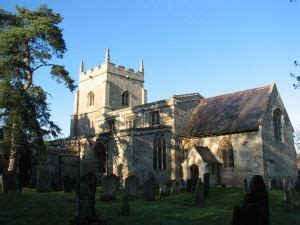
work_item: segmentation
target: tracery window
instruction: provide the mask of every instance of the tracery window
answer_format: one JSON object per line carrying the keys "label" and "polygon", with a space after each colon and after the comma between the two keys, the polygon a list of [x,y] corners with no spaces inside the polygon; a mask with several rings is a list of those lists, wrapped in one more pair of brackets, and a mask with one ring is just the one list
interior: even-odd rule
{"label": "tracery window", "polygon": [[219,146],[219,153],[221,160],[223,163],[223,167],[226,168],[234,168],[234,156],[233,147],[231,141],[227,138],[223,138],[220,143]]}
{"label": "tracery window", "polygon": [[163,134],[159,134],[161,135],[156,135],[154,136],[153,145],[153,168],[156,169],[165,170],[166,168],[166,145],[165,138]]}

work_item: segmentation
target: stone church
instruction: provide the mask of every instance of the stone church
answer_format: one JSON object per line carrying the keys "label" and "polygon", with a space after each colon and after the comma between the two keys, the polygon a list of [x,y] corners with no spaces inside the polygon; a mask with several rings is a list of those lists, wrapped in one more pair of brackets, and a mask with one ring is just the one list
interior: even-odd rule
{"label": "stone church", "polygon": [[110,53],[108,48],[104,63],[91,69],[85,69],[82,61],[80,68],[78,90],[75,94],[74,113],[71,118],[70,137],[50,142],[46,165],[54,172],[58,172],[75,176],[91,171],[95,172],[99,179],[105,174],[115,173],[123,180],[131,174],[136,175],[142,183],[148,179],[149,173],[153,173],[158,183],[181,178],[185,180],[197,177],[202,177],[204,173],[210,173],[210,185],[241,186],[244,178],[249,178],[255,174],[262,175],[267,183],[274,178],[279,182],[283,178],[288,176],[297,179],[296,153],[293,140],[293,128],[279,93],[275,84],[257,88],[206,98],[198,93],[174,95],[167,99],[147,103],[147,92],[144,87],[144,66],[142,60],[138,71],[122,66],[117,66],[110,61]]}

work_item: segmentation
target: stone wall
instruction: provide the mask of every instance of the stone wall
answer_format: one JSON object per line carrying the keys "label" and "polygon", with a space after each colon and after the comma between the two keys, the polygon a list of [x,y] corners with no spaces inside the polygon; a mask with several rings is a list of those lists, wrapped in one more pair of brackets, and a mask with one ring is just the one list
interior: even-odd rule
{"label": "stone wall", "polygon": [[[263,119],[262,130],[263,139],[264,159],[265,179],[269,180],[273,178],[277,179],[278,183],[281,184],[284,177],[290,176],[296,179],[297,174],[296,163],[296,153],[293,138],[293,133],[294,131],[288,115],[285,109],[284,105],[278,92],[276,86],[275,86],[272,92],[269,104],[266,112]],[[282,142],[277,142],[275,139],[274,134],[273,113],[275,109],[279,109],[282,113]]]}

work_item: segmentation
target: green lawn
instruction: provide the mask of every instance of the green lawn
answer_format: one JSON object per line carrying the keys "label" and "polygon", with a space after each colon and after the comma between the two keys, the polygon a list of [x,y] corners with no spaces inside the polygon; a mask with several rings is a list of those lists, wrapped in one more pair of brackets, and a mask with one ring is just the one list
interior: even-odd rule
{"label": "green lawn", "polygon": [[[131,213],[130,217],[123,217],[119,216],[122,203],[123,194],[120,190],[116,201],[104,202],[99,202],[99,189],[96,196],[97,200],[96,207],[98,216],[106,221],[107,225],[118,224],[143,224],[141,225],[154,224],[161,225],[168,224],[177,224],[218,225],[231,224],[232,213],[232,209],[234,205],[240,204],[243,198],[243,193],[242,189],[226,188],[214,188],[210,190],[210,195],[204,207],[200,207],[183,206],[182,202],[193,202],[193,194],[180,194],[159,199],[153,202],[148,202],[141,199],[129,202]],[[0,194],[0,225],[12,224],[25,225],[23,224],[38,225],[66,225],[73,218],[75,206],[74,203],[74,194],[67,194],[62,192],[40,193],[36,193],[35,190],[27,189],[23,189],[23,193],[11,194]],[[283,201],[283,193],[279,190],[273,190],[268,193],[270,193],[271,225],[284,224],[296,225],[300,224],[300,207],[295,210],[291,210],[288,204]]]}

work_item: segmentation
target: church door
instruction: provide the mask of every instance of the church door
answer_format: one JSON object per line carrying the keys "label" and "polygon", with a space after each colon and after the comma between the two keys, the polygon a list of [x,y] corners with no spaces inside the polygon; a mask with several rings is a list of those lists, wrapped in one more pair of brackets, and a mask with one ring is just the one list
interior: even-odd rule
{"label": "church door", "polygon": [[100,142],[95,146],[95,150],[98,160],[98,172],[101,173],[106,173],[107,171],[107,149],[103,143],[101,142]]}
{"label": "church door", "polygon": [[196,165],[194,164],[190,166],[190,178],[193,180],[195,180],[199,178],[199,167]]}

